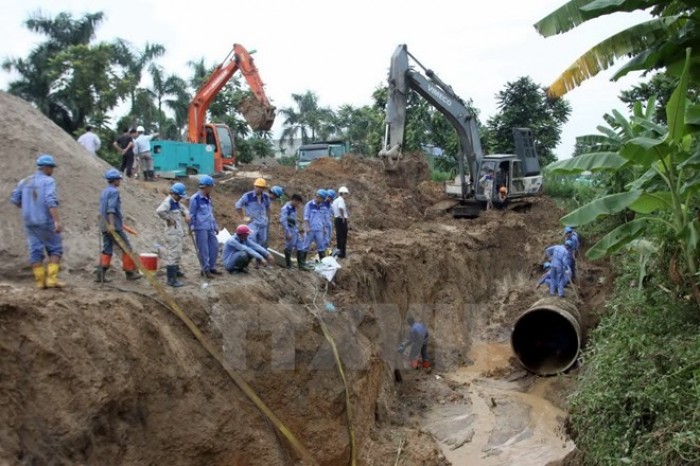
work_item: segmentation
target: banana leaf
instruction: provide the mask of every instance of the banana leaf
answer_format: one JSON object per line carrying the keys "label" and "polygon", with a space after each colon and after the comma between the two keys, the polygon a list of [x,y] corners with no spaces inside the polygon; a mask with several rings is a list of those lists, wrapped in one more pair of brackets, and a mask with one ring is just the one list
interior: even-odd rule
{"label": "banana leaf", "polygon": [[562,224],[566,226],[576,226],[588,224],[600,217],[617,213],[629,207],[642,197],[645,193],[641,190],[636,190],[605,196],[597,199],[577,209],[565,216],[561,220]]}
{"label": "banana leaf", "polygon": [[600,259],[616,251],[625,246],[642,235],[645,231],[649,222],[647,218],[643,217],[624,224],[613,230],[591,247],[586,253],[587,258],[593,260]]}
{"label": "banana leaf", "polygon": [[623,167],[630,162],[621,157],[615,152],[595,152],[597,153],[583,154],[572,158],[554,162],[550,164],[546,167],[546,171],[556,174],[574,174],[588,171],[592,172],[615,171]]}

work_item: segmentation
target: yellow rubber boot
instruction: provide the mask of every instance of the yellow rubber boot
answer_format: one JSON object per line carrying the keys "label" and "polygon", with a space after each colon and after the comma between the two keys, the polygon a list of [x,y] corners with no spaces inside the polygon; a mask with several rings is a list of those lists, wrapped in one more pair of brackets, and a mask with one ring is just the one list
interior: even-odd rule
{"label": "yellow rubber boot", "polygon": [[46,288],[62,288],[66,285],[58,280],[58,274],[61,266],[57,263],[48,263],[48,270],[46,282]]}
{"label": "yellow rubber boot", "polygon": [[35,279],[36,287],[39,289],[46,289],[46,280],[47,276],[46,271],[43,265],[33,267],[33,272]]}

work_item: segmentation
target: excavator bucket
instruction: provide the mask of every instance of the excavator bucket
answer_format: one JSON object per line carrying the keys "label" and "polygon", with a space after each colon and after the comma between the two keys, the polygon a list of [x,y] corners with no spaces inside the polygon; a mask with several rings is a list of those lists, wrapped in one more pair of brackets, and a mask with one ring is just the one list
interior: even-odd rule
{"label": "excavator bucket", "polygon": [[271,129],[275,120],[275,112],[276,108],[273,106],[266,106],[262,104],[253,96],[249,96],[241,101],[238,107],[239,112],[243,115],[247,123],[256,131],[267,131]]}

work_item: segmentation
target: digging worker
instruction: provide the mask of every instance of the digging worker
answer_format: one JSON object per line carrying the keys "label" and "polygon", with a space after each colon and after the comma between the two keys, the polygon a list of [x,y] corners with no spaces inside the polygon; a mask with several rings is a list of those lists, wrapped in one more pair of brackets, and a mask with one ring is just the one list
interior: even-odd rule
{"label": "digging worker", "polygon": [[231,273],[247,273],[247,267],[254,258],[264,266],[266,266],[274,260],[271,255],[266,249],[249,238],[252,232],[250,228],[246,225],[239,225],[236,229],[236,233],[226,241],[223,251],[223,260],[225,269]]}
{"label": "digging worker", "polygon": [[322,205],[327,195],[326,190],[320,189],[316,192],[316,196],[305,205],[303,216],[305,236],[302,248],[306,256],[312,243],[314,242],[321,260],[325,255],[325,250],[327,247],[325,240],[324,228],[326,220],[324,211],[322,209]]}
{"label": "digging worker", "polygon": [[156,210],[157,215],[166,222],[165,233],[165,241],[167,249],[166,264],[167,285],[174,287],[180,287],[184,285],[177,279],[185,275],[180,270],[180,263],[183,247],[183,239],[187,231],[187,226],[191,220],[188,211],[179,203],[183,199],[187,199],[185,185],[179,182],[172,185],[169,194]]}
{"label": "digging worker", "polygon": [[[63,252],[61,235],[62,229],[58,209],[59,202],[57,196],[55,179],[51,176],[56,166],[54,158],[50,155],[43,154],[37,158],[36,163],[38,170],[32,175],[20,181],[11,194],[10,201],[21,210],[26,233],[29,252],[29,258],[37,288],[60,288],[65,285],[58,281],[59,265]],[[44,268],[44,253],[48,256],[48,266]]]}
{"label": "digging worker", "polygon": [[214,185],[214,181],[212,177],[207,175],[202,175],[199,180],[199,191],[192,196],[189,203],[190,219],[190,231],[194,232],[195,244],[201,268],[201,275],[209,279],[222,274],[216,268],[216,264],[218,253],[218,241],[216,236],[218,233],[218,226],[214,216],[211,194]]}
{"label": "digging worker", "polygon": [[570,263],[572,278],[572,280],[576,278],[576,258],[580,246],[580,242],[579,237],[576,231],[571,227],[566,226],[564,230],[565,238],[565,242],[570,240],[572,245],[571,250],[571,256]]}
{"label": "digging worker", "polygon": [[566,284],[566,270],[568,269],[569,251],[565,245],[556,245],[546,248],[545,253],[549,260],[551,266],[550,269],[550,281],[549,292],[552,297],[557,293],[559,297],[564,297],[564,288]]}
{"label": "digging worker", "polygon": [[349,191],[347,187],[341,186],[338,191],[338,197],[333,202],[332,207],[336,233],[336,240],[339,258],[346,258],[346,251],[348,231],[348,219],[349,217],[345,197],[349,195]]}
{"label": "digging worker", "polygon": [[[122,250],[122,266],[127,280],[136,280],[142,278],[136,266],[128,252],[133,251],[124,229],[120,195],[118,188],[123,178],[121,174],[117,169],[111,168],[105,172],[104,176],[108,183],[107,187],[101,193],[99,205],[101,230],[102,234],[102,248],[99,265],[96,274],[96,282],[101,283],[106,282],[105,275],[110,266],[115,244]],[[115,238],[120,238],[121,244]]]}
{"label": "digging worker", "polygon": [[303,245],[302,238],[299,231],[297,211],[303,204],[303,197],[299,194],[293,194],[290,201],[285,204],[280,211],[279,222],[284,233],[285,243],[284,252],[286,268],[291,269],[292,264],[291,259],[293,250],[296,250],[298,267],[303,271],[307,253],[303,251]]}
{"label": "digging worker", "polygon": [[137,133],[138,135],[134,141],[134,155],[138,158],[144,181],[155,181],[155,175],[153,162],[153,158],[151,154],[150,143],[153,138],[158,136],[158,132],[150,135],[145,135],[145,128],[142,126],[137,126]]}
{"label": "digging worker", "polygon": [[93,127],[89,125],[85,127],[85,133],[80,136],[76,141],[83,146],[87,151],[94,155],[96,155],[101,146],[101,141],[99,137],[92,131]]}
{"label": "digging worker", "polygon": [[538,283],[536,288],[538,288],[543,284],[544,284],[548,287],[550,286],[551,280],[551,271],[549,270],[551,266],[551,262],[544,262],[543,267],[545,271],[545,272]]}
{"label": "digging worker", "polygon": [[414,317],[408,317],[407,322],[410,328],[408,339],[400,344],[398,349],[399,353],[403,353],[406,347],[410,345],[411,349],[409,355],[412,368],[417,369],[421,368],[429,369],[431,365],[428,355],[427,349],[429,334],[424,324],[415,321]]}
{"label": "digging worker", "polygon": [[267,248],[270,205],[270,199],[265,190],[268,184],[264,178],[257,178],[254,183],[254,190],[245,193],[235,204],[236,209],[243,218],[243,222],[252,230],[253,240],[262,247]]}

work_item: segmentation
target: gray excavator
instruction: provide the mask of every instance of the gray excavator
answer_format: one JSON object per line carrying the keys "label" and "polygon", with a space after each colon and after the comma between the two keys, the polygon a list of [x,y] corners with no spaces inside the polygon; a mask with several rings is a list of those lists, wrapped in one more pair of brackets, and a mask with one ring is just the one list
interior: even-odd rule
{"label": "gray excavator", "polygon": [[[516,153],[484,155],[482,149],[475,116],[466,103],[443,81],[431,70],[423,66],[407,49],[406,44],[398,45],[391,59],[386,116],[384,147],[379,154],[387,171],[395,170],[401,161],[405,127],[407,102],[410,90],[414,90],[447,118],[455,129],[459,140],[459,152],[456,156],[458,164],[458,175],[453,182],[446,183],[445,192],[459,201],[451,210],[454,216],[460,218],[476,218],[483,209],[487,198],[479,181],[483,174],[493,170],[494,177],[492,199],[496,199],[498,191],[505,186],[507,200],[518,200],[541,194],[543,187],[543,181],[531,131],[526,128],[513,128]],[[423,73],[409,66],[409,58],[418,66]]]}

